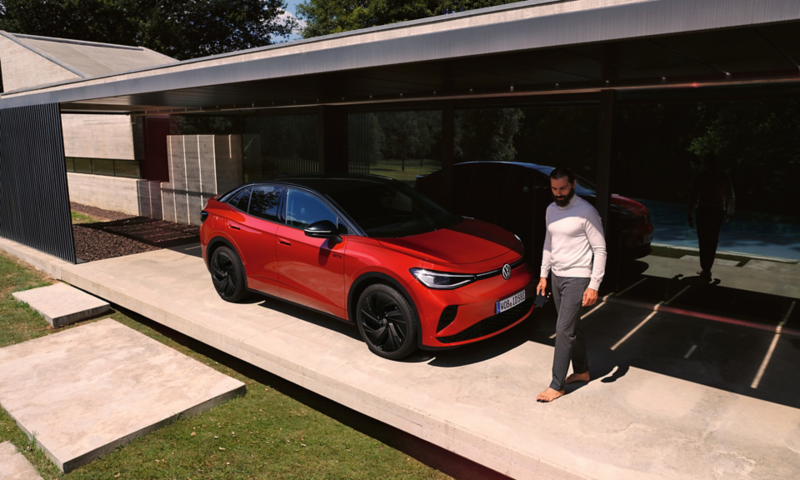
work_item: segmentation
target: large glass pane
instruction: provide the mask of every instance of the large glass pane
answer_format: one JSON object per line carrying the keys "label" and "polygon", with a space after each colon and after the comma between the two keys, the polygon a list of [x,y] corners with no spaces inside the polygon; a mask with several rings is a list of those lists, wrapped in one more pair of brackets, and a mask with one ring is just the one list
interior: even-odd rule
{"label": "large glass pane", "polygon": [[272,115],[244,117],[243,156],[245,182],[272,177],[282,174],[315,173],[319,171],[319,157],[317,133],[317,115],[312,114],[274,116]]}
{"label": "large glass pane", "polygon": [[404,112],[385,112],[352,114],[348,116],[348,153],[349,171],[355,173],[369,173],[385,176],[399,180],[413,186],[418,175],[426,175],[441,168],[441,130],[442,122],[441,111],[406,111]]}

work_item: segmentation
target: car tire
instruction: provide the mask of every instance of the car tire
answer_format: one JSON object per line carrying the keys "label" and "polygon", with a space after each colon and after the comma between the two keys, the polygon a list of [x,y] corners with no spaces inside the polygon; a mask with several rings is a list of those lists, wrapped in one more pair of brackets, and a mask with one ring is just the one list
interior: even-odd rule
{"label": "car tire", "polygon": [[394,360],[402,359],[415,351],[418,346],[417,341],[419,329],[419,323],[415,311],[403,295],[394,288],[386,284],[379,283],[368,286],[360,295],[357,303],[356,320],[360,334],[371,351],[381,357]]}
{"label": "car tire", "polygon": [[231,302],[240,302],[251,295],[247,288],[244,270],[241,260],[237,254],[230,248],[223,246],[216,249],[211,257],[210,266],[212,281],[217,292],[222,299]]}

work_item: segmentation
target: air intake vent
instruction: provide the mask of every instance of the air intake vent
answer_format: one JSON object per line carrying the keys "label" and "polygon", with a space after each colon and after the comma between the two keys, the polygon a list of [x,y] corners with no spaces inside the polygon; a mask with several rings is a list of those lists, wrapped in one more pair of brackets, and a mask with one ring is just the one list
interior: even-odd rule
{"label": "air intake vent", "polygon": [[443,311],[439,320],[437,328],[437,333],[442,330],[453,322],[457,316],[458,306],[447,306]]}

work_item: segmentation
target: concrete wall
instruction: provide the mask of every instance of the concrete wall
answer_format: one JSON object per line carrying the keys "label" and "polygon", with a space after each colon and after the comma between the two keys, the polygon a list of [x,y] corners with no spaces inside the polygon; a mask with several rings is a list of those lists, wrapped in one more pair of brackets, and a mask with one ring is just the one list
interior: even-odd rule
{"label": "concrete wall", "polygon": [[227,191],[242,183],[242,150],[241,135],[187,135],[183,136],[167,136],[170,182],[162,184],[163,218],[171,222],[199,225],[201,211],[210,197]]}
{"label": "concrete wall", "polygon": [[138,159],[137,150],[134,145],[134,130],[130,115],[98,115],[62,114],[62,124],[65,148],[65,156],[70,157],[134,160]]}
{"label": "concrete wall", "polygon": [[81,78],[77,75],[51,61],[5,37],[0,36],[0,64],[2,71],[3,88],[6,92],[24,88]]}
{"label": "concrete wall", "polygon": [[126,213],[131,215],[152,217],[157,219],[161,219],[161,192],[160,183],[146,180],[75,173],[67,172],[70,201],[105,209]]}

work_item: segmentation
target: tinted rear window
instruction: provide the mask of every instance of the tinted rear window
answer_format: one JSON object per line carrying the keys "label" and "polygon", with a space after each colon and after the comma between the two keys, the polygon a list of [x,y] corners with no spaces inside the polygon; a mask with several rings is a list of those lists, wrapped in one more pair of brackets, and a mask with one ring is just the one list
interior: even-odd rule
{"label": "tinted rear window", "polygon": [[248,210],[252,188],[253,187],[246,187],[233,195],[228,201],[229,204],[245,212],[249,211]]}
{"label": "tinted rear window", "polygon": [[272,221],[278,221],[278,212],[281,196],[283,189],[279,187],[269,186],[258,186],[253,189],[250,201],[250,208],[249,213],[257,217]]}

